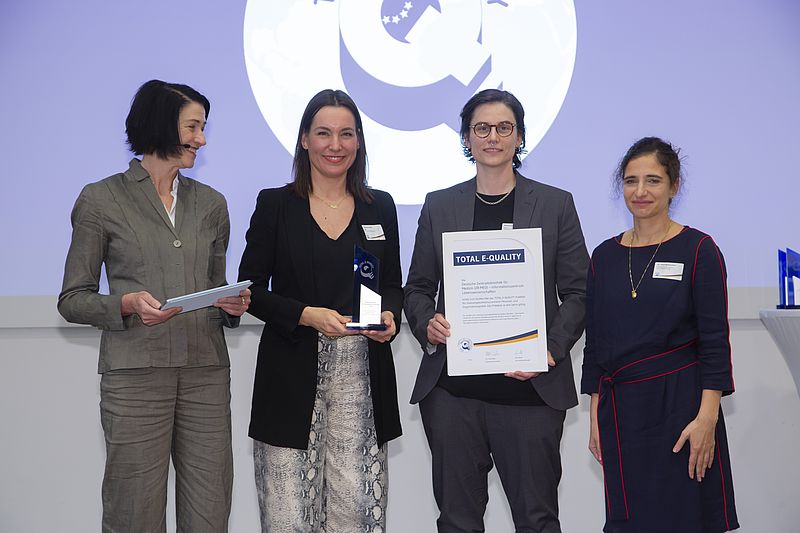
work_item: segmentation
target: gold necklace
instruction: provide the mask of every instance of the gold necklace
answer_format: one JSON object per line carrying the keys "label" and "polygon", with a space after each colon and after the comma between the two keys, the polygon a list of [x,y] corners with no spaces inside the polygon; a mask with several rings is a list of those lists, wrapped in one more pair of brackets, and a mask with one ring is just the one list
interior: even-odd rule
{"label": "gold necklace", "polygon": [[344,197],[334,204],[329,203],[329,202],[318,195],[312,191],[311,190],[311,195],[312,195],[321,201],[330,208],[333,209],[337,209],[344,201],[349,196],[345,193]]}
{"label": "gold necklace", "polygon": [[500,203],[508,197],[514,189],[512,186],[512,189],[505,193],[502,197],[495,201],[489,201],[485,199],[476,191],[475,195],[480,201],[487,205],[496,205]]}
{"label": "gold necklace", "polygon": [[653,254],[647,264],[640,278],[634,287],[633,282],[631,260],[633,245],[635,241],[635,230],[632,229],[631,239],[628,256],[628,264],[629,276],[631,287],[631,295],[632,299],[636,299],[638,295],[637,291],[643,280],[646,273],[669,232],[671,228],[672,222],[670,219],[667,229]]}

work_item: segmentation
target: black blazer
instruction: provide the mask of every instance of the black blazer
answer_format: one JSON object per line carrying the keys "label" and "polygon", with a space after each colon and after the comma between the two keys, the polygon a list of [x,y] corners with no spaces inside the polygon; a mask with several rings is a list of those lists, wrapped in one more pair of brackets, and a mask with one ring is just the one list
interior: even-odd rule
{"label": "black blazer", "polygon": [[[250,437],[275,446],[307,449],[317,380],[318,333],[314,328],[297,325],[303,309],[317,301],[312,265],[311,247],[313,222],[308,201],[294,193],[291,185],[260,191],[246,236],[246,246],[239,269],[239,280],[253,280],[251,302],[248,312],[265,322],[258,350],[249,433]],[[359,229],[360,245],[380,259],[380,290],[384,310],[392,311],[399,332],[403,299],[396,209],[390,194],[371,189],[375,200],[370,204],[356,200],[354,216]],[[377,440],[380,445],[401,435],[395,373],[390,344],[369,340],[369,367]],[[361,226],[380,223],[385,233],[385,240],[367,240]]]}
{"label": "black blazer", "polygon": [[[556,409],[565,410],[578,404],[569,350],[583,333],[585,316],[586,280],[589,259],[578,217],[571,194],[560,189],[517,175],[513,221],[514,228],[542,228],[544,282],[548,348],[557,365],[530,381],[545,403]],[[424,350],[410,403],[417,403],[426,397],[436,384],[442,371],[446,354],[446,344],[439,345],[433,354],[426,354],[428,320],[438,311],[444,314],[442,250],[441,236],[443,232],[472,230],[476,188],[476,178],[448,188],[429,193],[421,210],[412,258],[405,291],[405,312],[411,330]]]}

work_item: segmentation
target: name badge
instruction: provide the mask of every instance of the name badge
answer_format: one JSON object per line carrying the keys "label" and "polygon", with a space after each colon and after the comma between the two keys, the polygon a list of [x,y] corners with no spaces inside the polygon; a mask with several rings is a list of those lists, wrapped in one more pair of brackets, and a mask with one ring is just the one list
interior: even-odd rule
{"label": "name badge", "polygon": [[386,240],[383,228],[380,224],[366,225],[361,225],[367,240]]}
{"label": "name badge", "polygon": [[501,230],[510,230],[514,229],[513,227],[513,223],[505,222],[506,223],[502,223]]}
{"label": "name badge", "polygon": [[666,279],[678,281],[682,281],[682,275],[684,268],[684,263],[664,262],[656,262],[654,266],[653,275],[653,279]]}

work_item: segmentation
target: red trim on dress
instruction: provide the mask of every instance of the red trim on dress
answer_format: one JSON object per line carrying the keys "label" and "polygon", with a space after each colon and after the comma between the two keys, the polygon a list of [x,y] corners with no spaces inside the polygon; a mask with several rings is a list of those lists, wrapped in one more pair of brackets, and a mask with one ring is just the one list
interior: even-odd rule
{"label": "red trim on dress", "polygon": [[725,271],[719,249],[712,239],[720,267],[720,275],[722,278],[722,283],[724,295],[725,311],[725,320],[727,331],[727,343],[729,355],[729,365],[731,380],[731,386],[732,390],[735,390],[735,385],[732,367],[732,353],[730,339],[730,331],[728,301],[727,285],[723,275]]}
{"label": "red trim on dress", "polygon": [[[604,491],[606,499],[607,508],[610,508],[610,498],[606,478],[605,469],[605,465],[602,459],[602,440],[600,436],[599,425],[599,402],[600,396],[598,392],[598,401],[595,407],[595,419],[598,424],[598,433],[597,437],[598,443],[598,450],[600,454],[601,459],[600,464],[603,471]],[[598,391],[600,390],[600,384],[598,384]]]}
{"label": "red trim on dress", "polygon": [[632,362],[625,365],[621,367],[613,373],[610,377],[611,379],[615,376],[620,372],[625,369],[633,365],[656,358],[664,356],[669,354],[683,349],[695,343],[698,339],[693,339],[685,344],[667,351],[651,356],[646,357]]}
{"label": "red trim on dress", "polygon": [[614,415],[614,419],[617,443],[619,465],[621,485],[623,496],[623,501],[625,509],[626,519],[630,518],[627,500],[627,492],[625,488],[625,483],[622,468],[622,462],[621,445],[619,435],[619,431],[614,389],[612,387],[611,394]]}
{"label": "red trim on dress", "polygon": [[725,478],[722,465],[721,454],[719,447],[719,442],[718,427],[715,432],[717,439],[717,444],[716,448],[718,463],[721,479],[721,485],[723,500],[723,507],[726,525],[726,530],[730,530],[730,526],[728,517],[727,500],[725,486]]}
{"label": "red trim on dress", "polygon": [[[617,370],[607,377],[601,377],[598,386],[598,408],[596,414],[599,428],[599,408],[601,396],[602,384],[604,381],[612,383],[610,389],[614,419],[614,427],[615,431],[618,456],[620,480],[626,519],[630,519],[622,462],[621,443],[619,435],[619,427],[613,379],[617,374],[630,366],[654,359],[655,358],[662,357],[686,348],[696,343],[698,339],[693,339],[685,344],[667,351],[640,359],[627,364]],[[678,368],[669,371],[639,379],[623,382],[619,382],[620,385],[625,384],[637,383],[659,378],[674,373],[684,370],[699,363],[699,359]],[[605,464],[603,461],[604,485],[607,503],[607,509],[611,508],[610,498],[606,478]],[[600,437],[600,432],[598,430],[598,442],[600,446],[600,452],[602,458],[602,445]]]}
{"label": "red trim on dress", "polygon": [[700,247],[703,241],[707,239],[710,239],[710,236],[706,235],[698,242],[696,249],[695,258],[693,266],[692,279],[692,287],[694,287],[695,277],[699,252]]}
{"label": "red trim on dress", "polygon": [[619,382],[619,384],[629,384],[641,382],[650,380],[669,375],[673,373],[678,372],[692,366],[699,364],[699,361],[693,362],[673,370],[645,378],[624,382]]}

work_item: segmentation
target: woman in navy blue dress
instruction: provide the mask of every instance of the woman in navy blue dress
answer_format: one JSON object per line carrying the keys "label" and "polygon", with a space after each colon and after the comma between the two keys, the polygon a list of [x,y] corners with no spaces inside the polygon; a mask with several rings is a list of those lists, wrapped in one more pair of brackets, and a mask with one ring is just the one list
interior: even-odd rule
{"label": "woman in navy blue dress", "polygon": [[581,391],[591,396],[590,451],[602,465],[605,479],[606,533],[714,533],[738,529],[725,426],[719,400],[734,390],[727,313],[726,269],[723,257],[710,235],[672,220],[668,208],[681,186],[680,157],[670,144],[651,136],[634,143],[621,162],[616,177],[627,207],[633,216],[633,228],[600,244],[594,251],[588,274],[586,336]]}

